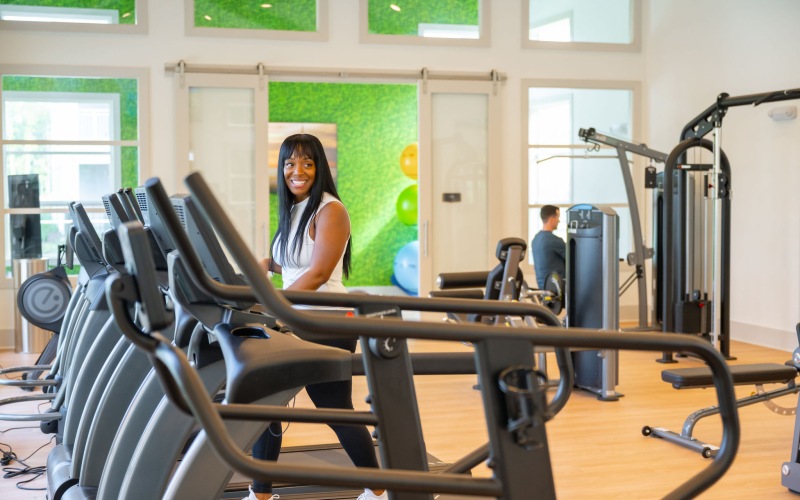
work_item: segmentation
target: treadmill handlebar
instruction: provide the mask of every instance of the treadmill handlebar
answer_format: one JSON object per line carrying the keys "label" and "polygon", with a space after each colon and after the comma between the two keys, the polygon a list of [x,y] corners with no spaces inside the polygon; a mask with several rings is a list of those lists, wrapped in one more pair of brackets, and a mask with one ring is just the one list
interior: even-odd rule
{"label": "treadmill handlebar", "polygon": [[[532,316],[551,325],[559,325],[557,317],[547,308],[534,304],[462,299],[435,299],[395,296],[390,297],[340,293],[328,293],[322,294],[306,291],[284,291],[280,294],[271,287],[275,296],[280,296],[281,304],[291,307],[286,301],[311,305],[355,307],[361,305],[374,305],[378,306],[395,305],[405,310],[464,313],[474,312],[487,314],[519,316]],[[172,236],[183,261],[190,272],[188,273],[198,287],[210,295],[229,300],[250,301],[260,302],[258,297],[251,286],[229,285],[218,282],[209,276],[193,248],[172,207],[168,196],[159,179],[151,178],[145,184],[151,196],[151,202],[161,214],[165,225]],[[266,276],[261,267],[256,266],[259,279],[266,280]],[[198,204],[203,212],[207,211],[198,198]],[[262,303],[271,311],[270,304]]]}
{"label": "treadmill handlebar", "polygon": [[697,338],[676,335],[620,333],[587,329],[566,329],[549,326],[537,328],[502,328],[480,325],[436,323],[417,323],[364,318],[342,318],[330,316],[316,316],[294,309],[289,301],[276,291],[204,180],[196,171],[186,178],[185,182],[193,196],[250,283],[259,301],[267,307],[290,326],[311,331],[324,331],[329,334],[354,336],[413,338],[440,340],[463,340],[479,342],[495,338],[526,340],[536,345],[548,345],[558,347],[604,348],[663,351],[684,351],[696,354],[705,360],[712,371],[723,425],[723,434],[719,452],[712,463],[668,494],[666,498],[683,498],[695,496],[712,486],[731,466],[739,445],[740,427],[731,373],[722,355],[706,342]]}
{"label": "treadmill handlebar", "polygon": [[[704,359],[711,369],[723,424],[723,434],[719,452],[711,464],[667,495],[667,498],[683,498],[697,495],[711,486],[729,469],[739,445],[739,423],[731,374],[721,354],[706,342],[696,338],[664,334],[626,334],[597,330],[555,328],[551,326],[536,328],[502,328],[479,325],[459,325],[440,323],[418,323],[362,318],[343,318],[327,315],[313,315],[294,309],[289,301],[276,291],[199,174],[192,174],[185,180],[192,194],[251,283],[258,299],[291,326],[311,331],[324,331],[329,334],[352,336],[415,338],[439,340],[464,340],[479,342],[493,339],[526,340],[534,344],[561,347],[610,348],[661,351],[667,350],[693,353]],[[226,442],[216,442],[215,447],[234,468],[249,475],[266,478],[286,475],[308,479],[323,473],[331,484],[346,484],[365,479],[350,471],[334,479],[329,471],[300,470],[247,461]],[[134,324],[126,303],[139,301],[136,277],[126,274],[113,277],[107,289],[111,307],[120,320],[124,333],[131,333]],[[184,371],[189,368],[185,359],[177,367],[170,343],[158,333],[136,332],[135,342],[159,358],[162,369]],[[401,480],[397,471],[378,471],[370,478],[377,487],[408,486],[408,481],[421,479],[415,473]],[[218,427],[219,421],[213,423],[196,406],[193,411],[206,427]],[[436,490],[437,479],[427,478],[415,484]],[[187,389],[193,392],[205,393],[200,383],[195,380]],[[484,486],[494,494],[499,484],[491,482]],[[138,257],[137,252],[126,252],[126,257]],[[139,268],[128,268],[128,272],[137,272]],[[187,404],[194,406],[191,397]],[[138,286],[147,286],[143,281]],[[146,256],[149,252],[138,252]]]}
{"label": "treadmill handlebar", "polygon": [[[152,202],[160,213],[167,230],[171,232],[176,247],[189,271],[188,273],[198,286],[209,294],[237,300],[253,300],[266,306],[267,310],[298,330],[332,333],[351,337],[352,318],[332,318],[343,323],[337,331],[329,326],[332,320],[329,316],[312,318],[311,314],[298,312],[287,300],[310,305],[355,307],[366,305],[395,306],[408,310],[460,312],[475,312],[498,315],[533,316],[541,323],[555,327],[561,327],[560,319],[547,308],[536,304],[462,299],[428,299],[413,297],[386,297],[357,294],[286,291],[281,294],[276,291],[246,246],[240,247],[243,251],[234,256],[252,287],[223,284],[211,278],[205,270],[172,209],[166,192],[158,179],[149,179],[145,184]],[[568,349],[562,346],[555,349],[557,362],[561,375],[556,393],[545,410],[545,418],[550,418],[564,407],[571,393],[574,374]],[[201,177],[197,177],[205,198],[199,198],[193,190],[192,194],[200,209],[219,233],[218,221],[210,216],[204,201],[210,199],[215,205],[216,212],[227,218]],[[368,320],[376,324],[364,327],[361,334],[370,337],[381,337],[377,332],[388,324],[380,320]],[[402,333],[392,334],[385,337],[419,337],[421,331],[404,329]],[[227,234],[238,239],[240,245],[246,245],[235,230]],[[449,331],[451,340],[462,340],[453,336],[457,332]],[[231,242],[221,235],[222,242],[228,246]],[[187,181],[191,192],[194,187]],[[257,293],[260,285],[263,293]],[[250,260],[242,263],[242,258]],[[297,321],[298,317],[307,321]]]}

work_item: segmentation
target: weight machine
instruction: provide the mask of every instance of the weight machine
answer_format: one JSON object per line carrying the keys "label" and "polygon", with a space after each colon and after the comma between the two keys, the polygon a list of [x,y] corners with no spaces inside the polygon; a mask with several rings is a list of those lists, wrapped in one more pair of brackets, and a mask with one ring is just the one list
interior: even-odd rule
{"label": "weight machine", "polygon": [[[620,294],[624,293],[636,281],[638,290],[639,325],[636,330],[647,330],[652,328],[648,323],[648,307],[645,262],[647,258],[653,258],[653,249],[645,246],[634,185],[627,156],[628,152],[649,158],[652,164],[645,169],[645,188],[651,189],[656,187],[656,169],[652,162],[664,163],[669,155],[649,148],[644,144],[636,144],[614,137],[599,133],[593,128],[579,130],[579,138],[588,143],[610,146],[615,149],[619,161],[629,207],[633,234],[633,251],[626,256],[628,264],[634,266],[634,272],[620,287]],[[654,317],[653,328],[657,324]]]}
{"label": "weight machine", "polygon": [[[639,329],[646,326],[647,305],[644,260],[653,257],[653,326],[660,324],[664,332],[691,333],[706,337],[730,360],[729,318],[730,284],[730,213],[731,175],[729,163],[720,145],[722,120],[730,107],[800,99],[800,88],[732,97],[725,93],[720,94],[712,105],[685,125],[681,133],[681,142],[667,155],[636,144],[598,133],[593,128],[580,130],[579,135],[584,141],[614,147],[617,152],[628,198],[633,228],[634,250],[628,257],[628,263],[635,266],[635,277],[639,285]],[[665,164],[663,173],[657,174],[654,166],[648,166],[645,175],[645,189],[655,189],[653,247],[645,247],[638,219],[638,207],[626,155],[627,151]],[[693,197],[697,188],[711,203],[708,211],[713,217],[709,228],[695,229],[694,220],[697,209]],[[700,147],[713,153],[713,164],[691,164],[686,161],[686,151]],[[708,249],[711,263],[699,262],[695,255],[698,237]],[[693,172],[704,173],[704,177],[695,188],[690,178]],[[667,363],[674,362],[671,353],[665,353],[659,361]],[[713,141],[703,138],[713,131]]]}
{"label": "weight machine", "polygon": [[[725,93],[719,94],[714,103],[684,126],[681,135],[681,141],[670,153],[665,163],[664,172],[663,222],[660,233],[663,242],[662,289],[663,328],[665,332],[694,333],[706,337],[726,358],[730,358],[730,245],[732,176],[729,162],[721,147],[721,135],[722,121],[730,107],[800,99],[800,88],[732,97]],[[710,279],[704,279],[700,288],[695,289],[690,281],[693,245],[690,232],[686,230],[690,223],[691,210],[687,210],[686,177],[690,171],[706,171],[703,192],[712,205],[708,210],[712,216],[708,246],[712,264],[704,271]],[[713,163],[709,165],[694,165],[686,163],[686,152],[695,148],[705,149],[713,153]],[[673,362],[672,353],[664,353],[661,362]],[[713,131],[713,141],[703,138]]]}

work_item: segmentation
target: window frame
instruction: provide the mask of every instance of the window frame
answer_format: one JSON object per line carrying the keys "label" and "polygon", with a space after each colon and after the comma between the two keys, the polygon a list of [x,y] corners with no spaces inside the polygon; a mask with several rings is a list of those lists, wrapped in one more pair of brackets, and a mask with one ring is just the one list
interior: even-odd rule
{"label": "window frame", "polygon": [[369,18],[368,14],[369,0],[359,0],[359,42],[373,44],[393,44],[419,46],[449,46],[472,47],[491,47],[491,0],[479,0],[479,18],[478,23],[479,35],[477,39],[442,38],[384,34],[369,34]]}
{"label": "window frame", "polygon": [[[551,105],[561,103],[566,103],[569,107],[569,111],[570,115],[569,120],[570,131],[573,127],[574,103],[574,98],[571,94],[569,95],[552,96],[543,103]],[[546,204],[553,204],[560,207],[560,203],[530,204],[530,187],[529,185],[525,200],[529,207],[540,207]],[[573,190],[572,167],[570,164],[568,194],[569,200],[573,199]],[[526,136],[525,140],[528,145],[525,151],[526,158],[529,163],[531,144],[529,141],[529,136]],[[526,178],[530,183],[530,165],[526,162],[526,170],[528,174]],[[530,109],[528,112],[528,135],[530,132]],[[560,149],[558,148],[540,148],[543,149]],[[527,105],[530,106],[530,101]],[[532,258],[532,253],[529,257]]]}
{"label": "window frame", "polygon": [[316,0],[317,12],[316,11],[317,28],[314,32],[281,30],[259,29],[224,28],[198,27],[194,25],[195,10],[194,5],[194,0],[184,0],[185,10],[185,36],[195,36],[229,38],[245,38],[298,41],[313,41],[324,42],[329,40],[329,0]]}
{"label": "window frame", "polygon": [[[641,82],[626,80],[581,80],[559,79],[521,79],[522,127],[521,125],[522,164],[521,168],[522,174],[521,193],[524,209],[522,225],[522,234],[528,235],[530,224],[530,213],[532,208],[540,207],[544,204],[530,204],[529,189],[529,150],[536,145],[529,144],[529,110],[530,106],[529,89],[534,88],[554,88],[598,90],[626,90],[631,91],[631,138],[641,137],[642,112],[641,97]],[[632,161],[629,165],[636,193],[638,207],[645,207],[643,202],[645,194],[642,188],[644,180],[645,159],[637,155],[632,155]],[[561,145],[568,154],[579,146],[585,148],[590,145],[574,143]],[[649,223],[647,213],[639,211],[640,223],[645,235],[645,229]],[[620,207],[630,208],[630,202],[624,204],[614,203],[601,204],[616,209]],[[626,262],[620,262],[620,271],[632,269]],[[620,253],[628,254],[634,249],[630,248],[620,249]],[[572,186],[570,186],[570,195],[572,195]],[[561,203],[554,205],[562,207]]]}
{"label": "window frame", "polygon": [[[642,15],[641,1],[630,0],[631,38],[630,43],[586,42],[562,42],[529,40],[530,24],[530,0],[521,0],[521,44],[523,48],[564,50],[573,51],[606,51],[629,52],[641,52],[642,37],[641,33]],[[570,9],[570,18],[574,20],[574,9]]]}
{"label": "window frame", "polygon": [[70,22],[14,21],[0,20],[0,31],[8,30],[29,31],[48,31],[102,33],[117,34],[148,34],[148,17],[147,0],[135,0],[136,18],[136,24],[101,24]]}
{"label": "window frame", "polygon": [[[111,170],[111,179],[115,186],[121,185],[122,168],[120,147],[138,147],[140,141],[124,140],[120,139],[121,112],[119,95],[107,93],[53,92],[11,91],[7,94],[12,94],[15,102],[31,102],[42,101],[37,96],[45,95],[44,101],[48,103],[64,102],[71,103],[79,102],[88,103],[94,102],[105,103],[110,103],[113,111],[112,115],[111,132],[113,139],[99,140],[79,140],[75,141],[63,140],[34,140],[14,139],[2,140],[2,145],[41,146],[59,146],[63,145],[78,146],[106,146],[110,148],[109,154],[112,159]],[[3,107],[9,101],[4,91],[0,97]],[[40,209],[53,208],[53,202],[46,203]],[[3,167],[3,174],[5,174],[6,167],[4,162]],[[86,150],[85,154],[90,155],[94,153]],[[67,203],[76,200],[61,200]],[[0,153],[6,159],[1,149]],[[34,209],[18,209],[22,210],[36,210]],[[101,204],[100,199],[95,202]]]}
{"label": "window frame", "polygon": [[[149,68],[48,66],[28,65],[0,65],[0,84],[4,75],[12,75],[42,77],[97,78],[137,79],[137,121],[138,127],[136,140],[92,141],[41,141],[5,140],[3,133],[3,120],[0,119],[0,176],[5,184],[6,168],[2,149],[8,144],[110,144],[117,146],[138,146],[138,183],[150,176],[149,119],[150,98],[149,91]],[[7,208],[5,188],[2,194],[2,206],[0,206],[0,234],[4,238],[0,246],[0,260],[4,269],[6,260],[6,216],[13,214],[39,214],[68,213],[67,207],[59,208],[52,207],[32,208]],[[13,277],[8,277],[4,272],[0,274],[0,289],[11,289],[13,285]],[[87,212],[106,214],[101,202],[95,207],[87,207]],[[4,112],[4,105],[2,85],[0,85],[0,118]]]}

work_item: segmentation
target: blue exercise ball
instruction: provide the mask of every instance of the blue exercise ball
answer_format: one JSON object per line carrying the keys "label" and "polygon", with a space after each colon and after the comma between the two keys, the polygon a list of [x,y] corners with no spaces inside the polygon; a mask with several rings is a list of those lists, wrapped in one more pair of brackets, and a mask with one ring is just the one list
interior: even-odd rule
{"label": "blue exercise ball", "polygon": [[395,257],[393,266],[394,272],[394,278],[398,285],[408,293],[415,295],[419,292],[419,241],[412,241],[401,248]]}

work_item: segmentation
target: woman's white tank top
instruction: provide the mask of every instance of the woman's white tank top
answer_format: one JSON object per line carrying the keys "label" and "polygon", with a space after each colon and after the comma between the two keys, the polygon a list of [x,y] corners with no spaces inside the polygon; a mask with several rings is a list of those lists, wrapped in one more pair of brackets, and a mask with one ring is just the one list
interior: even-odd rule
{"label": "woman's white tank top", "polygon": [[[339,200],[329,193],[324,193],[317,211],[303,229],[303,243],[300,253],[296,255],[289,249],[286,258],[288,262],[284,263],[280,262],[281,249],[280,243],[276,243],[274,251],[275,262],[282,266],[283,287],[287,288],[309,270],[315,242],[310,236],[309,232],[310,224],[322,208],[328,204],[333,202],[341,204]],[[319,287],[319,291],[337,292],[346,293],[347,291],[342,282],[344,250],[328,281]],[[291,226],[288,241],[290,245],[298,231],[301,217],[309,201],[309,197],[301,202],[293,205],[291,213]]]}

